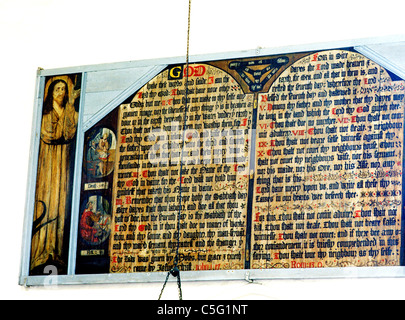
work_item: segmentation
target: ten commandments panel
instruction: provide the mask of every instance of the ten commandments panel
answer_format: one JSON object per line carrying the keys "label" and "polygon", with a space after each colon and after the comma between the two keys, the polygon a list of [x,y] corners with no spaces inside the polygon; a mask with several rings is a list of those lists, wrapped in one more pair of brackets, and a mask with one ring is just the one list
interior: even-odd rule
{"label": "ten commandments panel", "polygon": [[191,64],[187,71],[185,65],[172,65],[141,88],[86,134],[78,247],[78,270],[83,273],[157,272],[170,270],[177,254],[181,271],[226,270],[250,268],[304,268],[400,265],[402,233],[402,183],[404,83],[375,63],[362,55],[350,50],[331,50],[327,51],[259,58],[219,61]]}

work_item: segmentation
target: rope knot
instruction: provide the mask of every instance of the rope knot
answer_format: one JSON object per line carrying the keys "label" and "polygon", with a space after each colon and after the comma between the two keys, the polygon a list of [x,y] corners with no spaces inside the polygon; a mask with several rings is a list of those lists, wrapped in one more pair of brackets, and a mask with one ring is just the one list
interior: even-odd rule
{"label": "rope knot", "polygon": [[178,277],[180,271],[179,270],[177,266],[175,266],[171,271],[170,269],[170,274],[174,277]]}

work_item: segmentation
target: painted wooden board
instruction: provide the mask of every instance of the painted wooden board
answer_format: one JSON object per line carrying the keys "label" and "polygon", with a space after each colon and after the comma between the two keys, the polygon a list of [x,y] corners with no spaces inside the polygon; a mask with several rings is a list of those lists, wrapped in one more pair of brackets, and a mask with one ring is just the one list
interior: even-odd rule
{"label": "painted wooden board", "polygon": [[[402,196],[404,81],[354,50],[346,49],[203,62],[171,65],[120,102],[103,118],[85,132],[79,212],[73,212],[78,221],[76,257],[76,274],[158,272],[171,270],[176,259],[181,271],[289,268],[318,268],[356,266],[397,266],[402,264]],[[122,85],[104,79],[96,83],[108,83],[107,88],[116,88]],[[33,241],[33,252],[42,250],[41,244]],[[66,237],[69,230],[61,226],[60,236]],[[91,96],[95,88],[90,88],[86,95]],[[129,74],[124,83],[132,83]],[[67,211],[63,219],[71,219]]]}

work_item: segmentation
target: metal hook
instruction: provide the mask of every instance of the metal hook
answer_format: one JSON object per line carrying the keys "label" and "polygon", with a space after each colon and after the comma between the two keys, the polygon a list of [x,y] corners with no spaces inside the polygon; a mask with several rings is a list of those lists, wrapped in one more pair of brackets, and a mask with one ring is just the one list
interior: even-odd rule
{"label": "metal hook", "polygon": [[254,281],[255,280],[250,279],[250,273],[248,270],[245,274],[245,281],[247,281],[249,283],[253,283]]}

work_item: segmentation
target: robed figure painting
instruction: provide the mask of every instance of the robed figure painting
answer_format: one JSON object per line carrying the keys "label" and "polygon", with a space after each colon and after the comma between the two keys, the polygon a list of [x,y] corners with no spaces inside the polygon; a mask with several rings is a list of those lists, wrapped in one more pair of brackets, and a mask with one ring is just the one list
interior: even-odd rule
{"label": "robed figure painting", "polygon": [[51,77],[46,81],[42,114],[36,187],[35,204],[32,236],[30,270],[31,274],[43,274],[44,265],[52,265],[58,268],[58,273],[67,273],[67,240],[70,217],[70,201],[72,190],[72,178],[78,117],[78,107],[81,79],[80,75]]}

